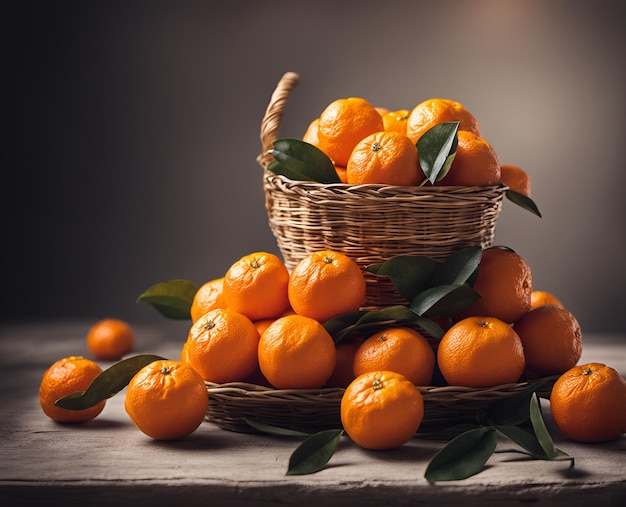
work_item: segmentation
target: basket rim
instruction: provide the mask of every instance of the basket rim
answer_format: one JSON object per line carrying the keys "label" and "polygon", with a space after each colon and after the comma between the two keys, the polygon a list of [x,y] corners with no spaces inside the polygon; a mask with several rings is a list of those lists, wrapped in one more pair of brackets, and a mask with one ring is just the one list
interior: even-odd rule
{"label": "basket rim", "polygon": [[264,179],[268,183],[273,183],[279,181],[287,186],[323,190],[362,191],[374,191],[382,193],[388,192],[414,194],[418,193],[433,194],[451,194],[482,193],[491,193],[495,192],[504,194],[509,187],[501,183],[489,186],[456,186],[450,185],[432,186],[401,186],[377,183],[361,184],[335,183],[321,183],[313,181],[295,180],[286,177],[286,176],[273,173],[266,169]]}
{"label": "basket rim", "polygon": [[[205,380],[205,385],[209,393],[220,394],[230,393],[256,397],[274,396],[278,397],[293,396],[317,396],[337,394],[343,394],[346,388],[336,387],[324,387],[316,389],[279,389],[268,386],[244,382],[215,383]],[[521,380],[517,382],[500,384],[493,386],[475,387],[451,385],[435,386],[415,386],[423,394],[455,394],[460,395],[481,393],[508,392],[523,389],[537,383],[544,382],[548,383],[559,377],[554,375],[535,379]]]}

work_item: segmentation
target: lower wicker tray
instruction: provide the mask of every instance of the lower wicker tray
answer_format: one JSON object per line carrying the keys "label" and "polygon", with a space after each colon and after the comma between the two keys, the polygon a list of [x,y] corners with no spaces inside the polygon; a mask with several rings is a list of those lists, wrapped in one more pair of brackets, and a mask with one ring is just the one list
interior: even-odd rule
{"label": "lower wicker tray", "polygon": [[[300,389],[282,390],[240,382],[217,384],[206,382],[209,398],[209,404],[206,419],[227,430],[248,433],[257,432],[245,420],[249,419],[266,424],[299,431],[316,431],[341,428],[340,404],[344,389],[340,388],[327,388],[307,390]],[[531,382],[520,382],[484,388],[475,388],[456,386],[434,386],[418,387],[424,398],[424,419],[421,427],[428,427],[475,420],[476,414],[497,402],[510,397],[530,387]],[[545,383],[541,387],[541,396],[548,396],[552,383]]]}

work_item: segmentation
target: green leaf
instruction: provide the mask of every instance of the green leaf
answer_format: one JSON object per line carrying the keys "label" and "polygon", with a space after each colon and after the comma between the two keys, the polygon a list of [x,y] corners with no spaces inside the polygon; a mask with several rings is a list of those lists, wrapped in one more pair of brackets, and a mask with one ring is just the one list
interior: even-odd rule
{"label": "green leaf", "polygon": [[486,462],[495,450],[497,443],[497,431],[491,427],[479,427],[465,432],[454,438],[435,455],[429,463],[424,476],[429,482],[461,480],[477,474],[483,469]]}
{"label": "green leaf", "polygon": [[102,372],[92,381],[85,391],[72,393],[56,401],[54,405],[71,410],[81,410],[92,407],[101,401],[111,397],[126,387],[134,375],[145,366],[157,360],[163,360],[164,358],[156,355],[147,354],[134,356],[118,362]]}
{"label": "green leaf", "polygon": [[443,329],[437,324],[430,319],[425,317],[420,316],[416,316],[416,318],[414,321],[421,329],[430,335],[430,336],[439,340],[443,337],[445,333]]}
{"label": "green leaf", "polygon": [[545,425],[541,412],[541,408],[536,393],[533,393],[530,402],[530,420],[538,442],[545,453],[546,457],[551,460],[572,459],[572,467],[573,465],[573,459],[563,452],[555,448],[553,441]]}
{"label": "green leaf", "polygon": [[347,333],[344,331],[347,329],[353,329],[357,321],[369,311],[366,310],[359,310],[352,312],[348,312],[332,318],[324,322],[323,325],[327,331],[334,339],[335,343],[339,343]]}
{"label": "green leaf", "polygon": [[299,445],[291,455],[288,468],[287,475],[302,475],[315,473],[323,469],[331,458],[336,450],[340,439],[343,434],[343,429],[332,429],[318,432],[312,435]]}
{"label": "green leaf", "polygon": [[570,461],[570,466],[574,466],[574,459],[562,451],[554,447],[553,441],[546,427],[542,417],[540,405],[536,393],[533,391],[530,397],[529,410],[532,432],[526,430],[518,425],[496,425],[496,429],[528,452],[533,458],[544,460]]}
{"label": "green leaf", "polygon": [[373,310],[366,313],[357,321],[357,325],[360,326],[373,323],[378,324],[386,322],[390,322],[411,321],[415,320],[418,316],[406,306],[400,305],[393,305],[395,306],[386,307],[379,310]]}
{"label": "green leaf", "polygon": [[309,143],[293,138],[284,138],[275,140],[273,149],[268,151],[277,161],[278,165],[269,164],[268,169],[279,174],[283,174],[287,177],[299,181],[312,181],[325,184],[336,183],[341,183],[333,164],[329,157],[317,147]]}
{"label": "green leaf", "polygon": [[404,305],[396,305],[378,310],[350,312],[326,321],[324,325],[336,344],[342,341],[347,335],[356,331],[361,331],[377,328],[386,323],[395,324],[402,322],[416,322],[421,318]]}
{"label": "green leaf", "polygon": [[498,431],[524,449],[533,457],[539,459],[547,459],[546,454],[535,436],[535,435],[515,425],[499,425],[495,426]]}
{"label": "green leaf", "polygon": [[445,317],[454,315],[470,306],[475,301],[480,297],[473,289],[465,285],[441,285],[424,290],[420,293],[411,301],[410,308],[419,315],[427,315],[431,317]]}
{"label": "green leaf", "polygon": [[418,151],[420,165],[428,181],[434,183],[442,179],[447,174],[454,159],[458,142],[457,133],[460,121],[454,122],[446,122],[435,125],[421,136],[418,140],[416,144]]}
{"label": "green leaf", "polygon": [[194,296],[199,288],[197,284],[187,280],[176,279],[165,282],[159,283],[151,287],[138,297],[137,302],[144,302],[149,304],[166,318],[177,320],[187,320],[191,318],[190,311]]}
{"label": "green leaf", "polygon": [[252,419],[244,418],[245,422],[252,427],[257,430],[261,432],[277,436],[302,437],[308,437],[312,435],[309,433],[293,430],[272,425],[266,424]]}
{"label": "green leaf", "polygon": [[462,285],[466,283],[477,274],[477,273],[483,250],[480,246],[464,248],[449,255],[437,268],[433,277],[433,285]]}
{"label": "green leaf", "polygon": [[440,264],[439,262],[426,256],[418,255],[408,255],[406,256],[397,256],[390,259],[385,262],[377,268],[375,274],[388,277],[400,295],[410,302],[419,292],[431,287],[433,277]]}
{"label": "green leaf", "polygon": [[284,176],[289,179],[295,181],[313,181],[310,177],[305,174],[301,173],[296,170],[282,164],[277,160],[272,160],[267,167],[268,170],[276,175],[280,176]]}
{"label": "green leaf", "polygon": [[545,386],[553,383],[556,377],[548,377],[543,379],[531,382],[528,386],[514,395],[503,399],[495,403],[488,409],[487,420],[490,424],[501,425],[518,425],[528,422],[530,417],[530,405],[533,395],[537,392],[542,390]]}
{"label": "green leaf", "polygon": [[526,210],[541,218],[542,216],[535,202],[529,197],[525,195],[515,191],[511,189],[505,190],[505,193],[507,198],[512,202],[516,204]]}

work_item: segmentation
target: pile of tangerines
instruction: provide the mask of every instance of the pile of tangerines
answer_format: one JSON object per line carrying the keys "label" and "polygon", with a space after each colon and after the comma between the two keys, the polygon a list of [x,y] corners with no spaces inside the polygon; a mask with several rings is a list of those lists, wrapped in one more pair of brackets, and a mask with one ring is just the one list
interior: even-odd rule
{"label": "pile of tangerines", "polygon": [[[344,253],[326,250],[307,255],[290,273],[279,257],[266,251],[249,254],[234,262],[222,277],[200,285],[190,306],[191,327],[178,360],[157,360],[142,368],[129,382],[125,400],[126,412],[141,431],[156,439],[182,438],[197,429],[206,414],[208,398],[205,382],[220,384],[237,381],[259,384],[279,389],[318,389],[326,386],[345,388],[340,409],[344,430],[358,444],[369,449],[386,449],[402,445],[418,430],[424,415],[424,400],[416,386],[430,386],[436,372],[450,385],[480,388],[552,376],[558,377],[551,392],[550,405],[555,424],[570,439],[588,442],[611,440],[626,432],[626,380],[611,367],[595,363],[576,366],[582,354],[581,329],[576,319],[554,295],[533,289],[531,269],[519,254],[508,248],[492,247],[483,251],[473,288],[481,297],[453,318],[440,320],[444,335],[436,344],[411,326],[387,326],[370,335],[335,342],[323,324],[330,319],[359,309],[365,300],[366,284],[362,269]],[[379,183],[397,185],[424,185],[416,144],[424,132],[443,122],[459,122],[457,154],[445,175],[434,185],[486,186],[503,183],[518,192],[530,196],[529,176],[518,167],[501,165],[492,146],[481,137],[477,119],[456,101],[429,99],[410,111],[383,111],[356,97],[332,102],[310,125],[303,140],[318,147],[331,159],[340,180],[348,184]],[[39,396],[44,413],[56,421],[86,421],[100,414],[103,402],[85,410],[66,410],[55,405],[56,400],[72,392],[83,391],[102,370],[91,360],[72,356],[55,363],[43,376]],[[132,350],[134,337],[127,324],[110,319],[95,324],[86,337],[89,350],[96,359],[118,359]]]}
{"label": "pile of tangerines", "polygon": [[481,136],[479,124],[475,116],[460,103],[449,99],[432,98],[421,102],[411,110],[404,109],[391,111],[373,105],[364,99],[356,97],[334,100],[309,125],[302,140],[317,147],[329,157],[341,182],[351,184],[384,184],[406,186],[417,186],[428,183],[418,159],[417,141],[434,126],[446,122],[459,122],[457,137],[458,144],[452,165],[443,178],[432,184],[440,186],[490,186],[502,183],[517,192],[530,197],[530,180],[528,174],[518,166],[510,164],[501,164],[495,150],[487,140]]}
{"label": "pile of tangerines", "polygon": [[[341,403],[341,421],[346,432],[358,445],[375,450],[401,446],[418,430],[424,415],[424,400],[416,386],[430,386],[437,366],[447,384],[480,388],[554,375],[558,377],[551,395],[551,410],[557,426],[572,440],[601,441],[616,438],[626,431],[626,382],[614,369],[598,363],[576,366],[582,351],[581,330],[576,318],[549,292],[533,291],[531,269],[519,254],[508,248],[493,247],[483,251],[474,288],[482,296],[454,319],[438,322],[445,326],[445,333],[436,346],[413,327],[388,326],[369,336],[344,340],[336,344],[322,323],[336,316],[359,309],[365,299],[366,283],[362,271],[354,261],[340,252],[320,251],[305,257],[290,273],[278,256],[267,252],[254,252],[236,261],[221,278],[206,282],[197,290],[190,309],[192,323],[179,360],[154,361],[132,377],[124,403],[131,420],[146,434],[157,439],[182,438],[197,429],[206,414],[208,399],[205,383],[249,382],[281,389],[313,389],[329,386],[346,388]],[[56,421],[90,420],[101,412],[104,401],[89,409],[76,411],[59,408],[53,404],[61,396],[84,389],[102,371],[93,361],[75,356],[55,363],[42,378],[40,396],[43,411]],[[97,358],[118,358],[132,348],[132,331],[124,322],[108,319],[95,324],[86,336],[89,350]],[[595,417],[591,414],[611,408],[612,418]]]}

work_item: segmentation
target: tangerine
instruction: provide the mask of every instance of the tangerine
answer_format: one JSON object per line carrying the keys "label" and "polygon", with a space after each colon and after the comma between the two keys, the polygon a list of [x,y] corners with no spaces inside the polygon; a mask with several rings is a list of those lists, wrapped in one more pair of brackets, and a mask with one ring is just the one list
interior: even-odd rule
{"label": "tangerine", "polygon": [[253,321],[278,316],[288,308],[287,286],[289,281],[289,273],[282,260],[272,253],[264,252],[256,252],[244,256],[230,266],[225,275],[223,283],[223,296],[227,307],[246,316]]}
{"label": "tangerine", "polygon": [[364,301],[366,293],[366,282],[361,268],[350,258],[342,253],[329,250],[320,250],[312,253],[305,257],[295,266],[290,275],[288,285],[288,297],[291,307],[297,314],[309,317],[322,322],[343,313],[358,310]]}
{"label": "tangerine", "polygon": [[190,315],[193,322],[197,321],[200,316],[209,311],[216,308],[226,308],[226,303],[223,294],[223,287],[224,277],[219,278],[208,281],[201,285],[194,296],[190,310]]}
{"label": "tangerine", "polygon": [[72,393],[84,391],[98,375],[102,373],[102,369],[94,362],[81,356],[70,356],[61,359],[52,364],[43,374],[39,390],[39,399],[42,410],[48,417],[57,422],[68,423],[86,422],[98,416],[105,407],[105,399],[99,402],[93,406],[82,410],[72,410],[59,407],[54,404],[57,400]]}
{"label": "tangerine", "polygon": [[300,315],[289,315],[278,319],[268,326],[261,336],[258,345],[258,358],[260,371],[267,380],[275,387],[279,389],[314,389],[322,387],[330,377],[334,370],[336,363],[336,352],[335,345],[331,336],[319,322],[311,318]]}
{"label": "tangerine", "polygon": [[341,399],[340,412],[343,428],[350,438],[361,447],[374,450],[392,449],[402,446],[416,433],[423,419],[424,413],[424,398],[414,384],[401,374],[389,371],[371,371],[358,376],[346,389]]}
{"label": "tangerine", "polygon": [[531,196],[531,190],[530,177],[524,170],[517,166],[508,164],[500,165],[500,182],[510,188],[510,189],[529,197]]}
{"label": "tangerine", "polygon": [[474,316],[462,320],[453,325],[444,335],[440,341],[437,351],[437,361],[440,371],[447,383],[454,385],[479,388],[517,382],[523,372],[525,364],[524,351],[521,339],[510,325],[494,317]]}
{"label": "tangerine", "polygon": [[524,375],[528,379],[561,374],[576,365],[582,354],[582,335],[580,326],[574,315],[564,308],[553,305],[544,305],[531,310],[515,322],[514,327],[523,344],[526,364]]}
{"label": "tangerine", "polygon": [[553,420],[561,432],[569,439],[580,442],[602,442],[616,439],[626,431],[626,381],[615,369],[600,363],[595,362],[573,367],[561,375],[554,384],[550,397],[550,407]]}
{"label": "tangerine", "polygon": [[563,307],[563,305],[559,299],[554,295],[550,292],[538,290],[534,290],[531,294],[531,309],[548,304],[552,304],[554,305]]}
{"label": "tangerine", "polygon": [[357,97],[350,97],[336,100],[329,104],[320,115],[318,123],[318,147],[327,154],[336,165],[345,167],[355,146],[364,138],[373,133],[384,130],[384,125],[381,114],[365,99]]}
{"label": "tangerine", "polygon": [[335,171],[341,183],[347,184],[347,168],[345,167],[335,165]]}
{"label": "tangerine", "polygon": [[87,346],[90,352],[95,358],[105,360],[116,360],[132,350],[134,346],[135,336],[133,331],[129,324],[119,319],[104,319],[95,323],[90,329],[87,334],[86,340]]}
{"label": "tangerine", "polygon": [[370,135],[361,140],[354,148],[350,156],[347,166],[347,184],[381,184],[405,186],[417,186],[424,179],[424,174],[419,164],[416,146],[411,142],[407,136],[393,131],[382,131]]}
{"label": "tangerine", "polygon": [[529,311],[531,303],[532,283],[532,273],[530,267],[520,255],[509,248],[491,247],[483,251],[478,270],[478,274],[473,288],[481,297],[461,313],[460,317],[465,317],[473,315],[485,315],[495,317],[507,323],[511,324]]}
{"label": "tangerine", "polygon": [[302,138],[302,141],[306,142],[315,146],[319,145],[318,144],[318,137],[319,117],[310,122]]}
{"label": "tangerine", "polygon": [[[401,109],[394,111],[389,111],[383,114],[382,115],[383,123],[385,131],[394,131],[402,134],[407,136],[407,121],[410,115],[410,111],[406,109]],[[411,143],[414,145],[416,143]]]}
{"label": "tangerine", "polygon": [[458,135],[458,144],[455,157],[447,174],[436,185],[461,186],[486,186],[499,185],[501,178],[501,170],[497,154],[491,145],[483,138],[472,132],[459,130]]}
{"label": "tangerine", "polygon": [[134,375],[128,385],[125,400],[125,410],[137,428],[147,435],[158,440],[173,440],[183,438],[195,431],[203,421],[208,407],[208,393],[203,379],[193,367],[186,363],[168,360],[157,360],[144,367]]}
{"label": "tangerine", "polygon": [[439,123],[460,121],[459,130],[470,131],[480,136],[480,129],[477,119],[461,103],[451,99],[431,98],[420,103],[412,109],[407,120],[407,135],[414,144],[417,143],[418,139],[427,131]]}
{"label": "tangerine", "polygon": [[354,340],[347,341],[341,341],[336,346],[336,365],[332,374],[326,383],[327,386],[345,388],[350,384],[355,377],[353,369],[353,363],[355,354],[361,343],[360,341]]}
{"label": "tangerine", "polygon": [[210,382],[221,383],[237,381],[242,381],[252,373],[257,364],[257,350],[259,335],[253,323],[244,315],[229,308],[223,309],[218,308],[207,312],[191,326],[187,340],[187,355],[189,364],[196,369],[203,379]]}
{"label": "tangerine", "polygon": [[431,384],[435,363],[435,354],[427,339],[414,329],[406,327],[391,327],[379,331],[368,338],[361,344],[356,353],[353,362],[354,375],[358,376],[369,371],[393,371],[403,375],[416,386],[425,386]]}

